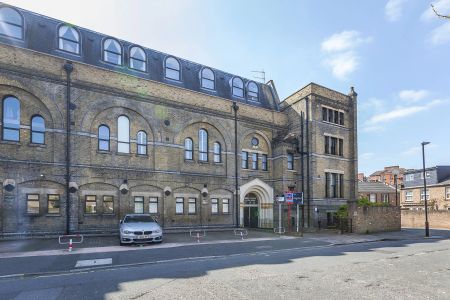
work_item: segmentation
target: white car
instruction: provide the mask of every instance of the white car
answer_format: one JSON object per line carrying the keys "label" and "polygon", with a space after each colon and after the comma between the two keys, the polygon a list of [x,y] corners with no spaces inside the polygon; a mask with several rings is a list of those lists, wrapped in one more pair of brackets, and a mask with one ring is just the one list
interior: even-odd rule
{"label": "white car", "polygon": [[120,222],[120,245],[135,243],[143,243],[162,242],[163,238],[163,234],[162,229],[157,222],[151,215],[147,214],[127,214]]}

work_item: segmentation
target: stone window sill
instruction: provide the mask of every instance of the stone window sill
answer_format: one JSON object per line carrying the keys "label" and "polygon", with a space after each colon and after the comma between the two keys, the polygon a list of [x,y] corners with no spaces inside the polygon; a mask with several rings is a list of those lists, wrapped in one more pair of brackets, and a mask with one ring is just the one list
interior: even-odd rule
{"label": "stone window sill", "polygon": [[33,143],[29,143],[28,146],[33,147],[43,148],[47,148],[47,145],[45,144],[39,144]]}
{"label": "stone window sill", "polygon": [[106,150],[97,150],[97,153],[100,154],[111,154],[111,152]]}
{"label": "stone window sill", "polygon": [[0,143],[3,144],[15,145],[19,146],[23,145],[21,143],[16,141],[0,140]]}
{"label": "stone window sill", "polygon": [[59,214],[46,214],[46,217],[61,217],[61,215]]}

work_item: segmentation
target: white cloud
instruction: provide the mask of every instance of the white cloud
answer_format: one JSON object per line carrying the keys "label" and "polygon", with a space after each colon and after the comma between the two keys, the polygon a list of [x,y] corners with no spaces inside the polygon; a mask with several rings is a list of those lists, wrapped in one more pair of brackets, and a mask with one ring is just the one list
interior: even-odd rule
{"label": "white cloud", "polygon": [[371,41],[373,39],[370,37],[362,37],[358,31],[343,31],[339,33],[334,34],[323,41],[321,45],[322,50],[326,52],[334,52],[347,51],[355,48],[360,45]]}
{"label": "white cloud", "polygon": [[[411,156],[420,154],[421,152],[422,147],[420,146],[416,146],[409,148],[401,153],[404,155],[406,155]],[[429,149],[437,148],[439,146],[435,144],[430,144],[426,146]]]}
{"label": "white cloud", "polygon": [[375,98],[369,98],[369,99],[363,102],[361,100],[361,104],[359,105],[360,109],[367,111],[373,111],[377,112],[381,110],[385,105],[385,101],[381,99]]}
{"label": "white cloud", "polygon": [[426,90],[401,90],[398,95],[401,100],[411,102],[416,102],[421,100],[429,96],[429,92]]}
{"label": "white cloud", "polygon": [[373,126],[382,123],[388,122],[397,119],[403,118],[417,113],[423,111],[427,110],[435,106],[448,102],[448,100],[440,100],[436,99],[424,105],[409,106],[405,107],[400,107],[388,112],[377,114],[371,117],[366,123],[367,126]]}
{"label": "white cloud", "polygon": [[[446,15],[450,13],[450,0],[439,0],[432,3],[438,13],[442,15]],[[438,18],[432,9],[431,5],[428,5],[427,9],[422,13],[421,18],[424,21],[436,20]]]}
{"label": "white cloud", "polygon": [[374,125],[373,126],[365,124],[366,125],[363,125],[362,131],[366,133],[379,133],[385,131],[386,128],[384,126]]}
{"label": "white cloud", "polygon": [[347,79],[349,74],[353,73],[359,66],[359,57],[352,51],[341,53],[332,56],[324,60],[325,65],[329,66],[332,70],[332,74],[337,78],[341,80]]}
{"label": "white cloud", "polygon": [[322,51],[327,54],[323,61],[324,65],[330,68],[334,76],[340,80],[344,80],[359,67],[359,63],[360,59],[356,51],[356,50],[360,45],[373,41],[371,37],[364,37],[357,31],[343,31],[339,33],[336,33],[323,40],[321,47]]}
{"label": "white cloud", "polygon": [[403,11],[403,6],[406,1],[407,0],[389,0],[386,5],[385,8],[385,14],[388,20],[392,22],[399,20],[402,15]]}
{"label": "white cloud", "polygon": [[360,155],[359,154],[359,159],[369,159],[371,158],[376,154],[371,152],[367,152],[365,153],[364,153]]}
{"label": "white cloud", "polygon": [[434,29],[431,33],[430,39],[432,44],[435,45],[440,45],[446,43],[450,41],[450,22],[447,21],[442,25]]}

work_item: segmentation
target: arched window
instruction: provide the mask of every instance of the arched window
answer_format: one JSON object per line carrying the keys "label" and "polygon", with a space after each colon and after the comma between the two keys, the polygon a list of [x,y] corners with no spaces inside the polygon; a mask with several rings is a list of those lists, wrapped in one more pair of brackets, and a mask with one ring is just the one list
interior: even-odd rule
{"label": "arched window", "polygon": [[289,170],[293,170],[294,168],[294,157],[292,153],[288,153],[287,156],[287,169]]}
{"label": "arched window", "polygon": [[20,13],[14,9],[9,7],[2,7],[0,10],[0,34],[3,35],[19,39],[23,39],[23,19]]}
{"label": "arched window", "polygon": [[165,77],[171,79],[180,81],[180,65],[178,61],[178,60],[173,57],[167,57],[165,61]]}
{"label": "arched window", "polygon": [[220,163],[222,161],[221,158],[221,144],[219,142],[215,142],[214,145],[214,162],[216,163]]}
{"label": "arched window", "polygon": [[3,126],[2,139],[9,141],[20,141],[20,103],[18,99],[12,96],[7,96],[3,101]]}
{"label": "arched window", "polygon": [[242,79],[238,77],[234,77],[232,80],[232,92],[233,96],[235,96],[243,98],[244,96],[244,85]]}
{"label": "arched window", "polygon": [[146,61],[147,57],[145,51],[141,48],[137,46],[133,46],[130,50],[130,54],[129,63],[130,68],[145,72],[146,70]]}
{"label": "arched window", "polygon": [[147,153],[147,134],[143,131],[139,131],[137,134],[137,154],[144,155],[148,154]]}
{"label": "arched window", "polygon": [[211,69],[207,68],[203,68],[201,71],[201,87],[204,88],[214,90],[215,88],[215,77],[214,73]]}
{"label": "arched window", "polygon": [[252,81],[248,83],[247,88],[247,96],[249,100],[258,101],[259,91],[257,84],[254,82]]}
{"label": "arched window", "polygon": [[32,117],[31,122],[31,143],[36,144],[45,144],[45,121],[43,117],[39,115],[37,115]]}
{"label": "arched window", "polygon": [[101,125],[98,129],[98,150],[105,151],[109,151],[110,149],[110,131],[109,127],[105,125]]}
{"label": "arched window", "polygon": [[204,129],[200,129],[198,135],[199,133],[199,161],[208,161],[208,134],[206,130]]}
{"label": "arched window", "polygon": [[129,121],[128,117],[124,116],[120,116],[118,119],[118,152],[123,153],[130,153],[130,130]]}
{"label": "arched window", "polygon": [[118,41],[117,41],[113,39],[109,38],[104,40],[103,45],[103,60],[110,63],[118,65],[122,65],[122,49]]}
{"label": "arched window", "polygon": [[188,160],[193,160],[193,142],[191,138],[186,138],[184,142],[185,154],[185,159]]}
{"label": "arched window", "polygon": [[59,49],[65,51],[77,54],[81,53],[80,52],[80,37],[78,31],[73,27],[65,25],[61,26],[60,26],[58,31],[59,37]]}

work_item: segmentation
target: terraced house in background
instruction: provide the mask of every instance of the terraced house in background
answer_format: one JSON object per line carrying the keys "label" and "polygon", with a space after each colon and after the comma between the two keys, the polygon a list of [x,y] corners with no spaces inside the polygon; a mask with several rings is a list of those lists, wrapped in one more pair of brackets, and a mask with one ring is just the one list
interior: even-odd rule
{"label": "terraced house in background", "polygon": [[357,149],[356,94],[352,87],[348,95],[311,83],[280,102],[273,82],[260,83],[108,36],[14,7],[2,5],[0,11],[0,98],[1,103],[0,178],[0,231],[1,235],[112,231],[118,230],[118,220],[128,213],[153,213],[165,229],[198,226],[221,227],[242,226],[273,227],[273,198],[288,190],[305,191],[305,226],[317,226],[318,219],[326,220],[340,205],[356,198]]}

